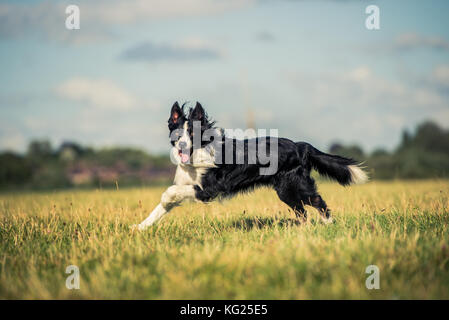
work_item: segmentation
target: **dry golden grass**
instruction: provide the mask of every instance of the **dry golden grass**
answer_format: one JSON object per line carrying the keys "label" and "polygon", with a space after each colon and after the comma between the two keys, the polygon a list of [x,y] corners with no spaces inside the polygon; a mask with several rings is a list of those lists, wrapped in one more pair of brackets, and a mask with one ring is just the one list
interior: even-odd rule
{"label": "dry golden grass", "polygon": [[[145,232],[131,232],[130,225],[140,222],[158,202],[162,188],[101,191],[69,191],[49,193],[8,193],[0,195],[0,298],[41,299],[93,298],[196,299],[294,299],[341,298],[360,299],[449,298],[449,182],[445,181],[397,182],[372,182],[362,186],[343,188],[333,183],[320,183],[320,192],[333,211],[335,224],[321,225],[315,211],[309,207],[309,222],[300,226],[285,204],[279,201],[273,191],[266,189],[219,203],[207,204],[188,204],[173,211],[161,223]],[[368,290],[365,286],[365,268],[372,263],[380,268],[380,290]],[[68,290],[65,286],[66,277],[65,270],[68,265],[79,265],[81,275],[80,290]]]}

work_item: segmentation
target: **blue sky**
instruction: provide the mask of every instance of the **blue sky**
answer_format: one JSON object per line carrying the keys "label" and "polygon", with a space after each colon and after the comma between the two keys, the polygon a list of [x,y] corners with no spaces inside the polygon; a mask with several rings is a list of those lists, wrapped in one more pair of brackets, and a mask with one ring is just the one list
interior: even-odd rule
{"label": "blue sky", "polygon": [[[325,150],[332,142],[357,143],[369,151],[379,147],[393,149],[399,142],[401,131],[405,128],[411,129],[427,118],[449,128],[449,1],[354,1],[194,0],[150,0],[100,1],[0,1],[0,149],[25,150],[31,138],[49,138],[55,146],[68,140],[94,146],[133,145],[156,153],[167,152],[169,148],[166,124],[169,110],[174,101],[200,101],[212,117],[224,128],[245,128],[248,113],[253,112],[257,128],[277,128],[280,135],[296,140],[306,140]],[[65,30],[65,6],[77,3],[81,12],[81,30]],[[380,7],[380,30],[370,31],[365,28],[365,7],[374,3]]]}

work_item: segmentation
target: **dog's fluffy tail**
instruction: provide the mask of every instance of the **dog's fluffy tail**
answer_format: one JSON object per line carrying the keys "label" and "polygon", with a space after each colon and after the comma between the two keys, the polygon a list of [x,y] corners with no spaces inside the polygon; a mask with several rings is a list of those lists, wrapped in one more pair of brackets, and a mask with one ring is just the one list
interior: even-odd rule
{"label": "dog's fluffy tail", "polygon": [[304,151],[307,150],[308,155],[308,159],[312,167],[321,175],[326,176],[335,180],[340,184],[344,186],[352,184],[360,184],[365,183],[368,179],[367,175],[360,166],[360,163],[352,159],[324,153],[315,148],[309,144],[304,148],[304,145],[298,145],[303,143],[297,143],[298,147]]}

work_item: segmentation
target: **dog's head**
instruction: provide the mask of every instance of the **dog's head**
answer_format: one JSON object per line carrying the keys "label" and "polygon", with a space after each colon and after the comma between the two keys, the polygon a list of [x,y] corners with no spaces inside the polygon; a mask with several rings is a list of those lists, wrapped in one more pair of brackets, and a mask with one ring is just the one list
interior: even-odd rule
{"label": "dog's head", "polygon": [[170,131],[170,139],[171,143],[174,147],[177,154],[175,156],[179,157],[179,161],[184,164],[190,163],[190,158],[195,148],[201,148],[212,141],[203,138],[205,131],[213,128],[214,122],[210,121],[205,111],[199,102],[197,102],[195,107],[189,109],[188,116],[184,111],[184,103],[181,108],[176,101],[172,107],[168,121],[168,127]]}

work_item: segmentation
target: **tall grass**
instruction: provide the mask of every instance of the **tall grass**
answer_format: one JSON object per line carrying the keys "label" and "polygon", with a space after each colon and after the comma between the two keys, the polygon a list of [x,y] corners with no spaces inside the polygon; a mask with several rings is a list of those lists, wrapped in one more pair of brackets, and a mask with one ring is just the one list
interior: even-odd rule
{"label": "tall grass", "polygon": [[[424,298],[449,299],[449,182],[444,181],[398,182],[374,182],[361,186],[343,188],[335,184],[325,183],[320,184],[321,194],[333,211],[335,223],[329,226],[319,223],[318,214],[309,207],[309,223],[299,224],[286,205],[279,201],[272,190],[262,189],[250,195],[242,195],[222,203],[204,204],[192,203],[173,210],[161,223],[145,232],[132,232],[130,226],[143,220],[159,200],[163,188],[55,192],[51,193],[11,193],[0,195],[0,298],[38,299],[113,299],[117,298],[170,299],[313,299],[321,298],[386,299]],[[365,268],[372,263],[380,268],[380,290],[367,290]],[[65,268],[76,264],[80,270],[80,290],[68,290],[65,285],[66,279]]]}

